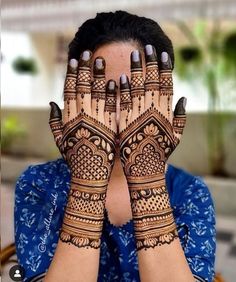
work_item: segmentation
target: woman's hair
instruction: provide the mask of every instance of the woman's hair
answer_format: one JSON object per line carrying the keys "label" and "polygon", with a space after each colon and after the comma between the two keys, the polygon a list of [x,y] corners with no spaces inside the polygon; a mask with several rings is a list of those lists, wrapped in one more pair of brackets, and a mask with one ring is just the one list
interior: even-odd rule
{"label": "woman's hair", "polygon": [[103,45],[114,42],[118,42],[135,41],[143,48],[145,45],[150,44],[154,46],[157,52],[158,60],[160,63],[160,56],[163,51],[167,52],[170,56],[172,62],[172,66],[174,66],[174,55],[172,43],[171,41],[163,31],[159,25],[153,20],[128,13],[124,11],[115,11],[117,12],[98,13],[95,18],[85,21],[76,33],[74,38],[69,45],[69,50],[68,55],[69,59],[74,58],[79,59],[81,53],[85,50],[90,50],[93,52]]}

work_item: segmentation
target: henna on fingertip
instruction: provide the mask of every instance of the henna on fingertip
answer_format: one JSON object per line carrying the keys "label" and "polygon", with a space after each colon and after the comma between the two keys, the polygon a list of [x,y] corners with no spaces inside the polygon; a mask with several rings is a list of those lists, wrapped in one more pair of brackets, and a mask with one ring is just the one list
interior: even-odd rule
{"label": "henna on fingertip", "polygon": [[101,101],[105,103],[106,84],[105,77],[105,69],[106,65],[105,61],[103,57],[97,57],[94,62],[93,71],[93,77],[94,79],[92,87],[92,105],[93,115],[96,116],[97,119],[99,119],[99,113],[100,111],[102,115],[102,113],[104,109],[99,108],[99,102]]}
{"label": "henna on fingertip", "polygon": [[106,85],[106,94],[105,105],[104,112],[105,110],[105,115],[108,114],[108,124],[109,128],[115,127],[115,115],[116,111],[117,95],[117,89],[116,82],[113,80],[109,80]]}
{"label": "henna on fingertip", "polygon": [[142,58],[140,53],[139,50],[134,50],[131,54],[131,94],[133,106],[133,112],[135,115],[140,114],[143,112],[144,108],[144,94],[145,96],[144,82],[142,64]]}
{"label": "henna on fingertip", "polygon": [[78,66],[77,86],[76,90],[77,98],[77,113],[84,112],[86,108],[88,115],[91,111],[90,107],[91,101],[91,64],[92,52],[88,50],[84,50],[81,55]]}
{"label": "henna on fingertip", "polygon": [[160,80],[160,99],[164,102],[166,99],[166,102],[162,104],[166,104],[167,108],[168,118],[170,118],[172,113],[172,109],[171,105],[173,94],[173,87],[172,70],[172,66],[171,59],[168,53],[166,52],[162,52],[161,55],[161,61]]}
{"label": "henna on fingertip", "polygon": [[186,109],[185,111],[187,100],[185,97],[181,97],[178,101],[175,108],[174,113],[173,124],[173,128],[179,143],[180,138],[183,133],[185,127],[186,121]]}
{"label": "henna on fingertip", "polygon": [[150,107],[158,107],[159,96],[159,72],[156,52],[155,47],[149,44],[145,46],[145,52],[146,66],[145,87],[145,109],[149,108]]}
{"label": "henna on fingertip", "polygon": [[77,60],[73,58],[69,60],[67,67],[67,71],[64,86],[64,109],[65,121],[67,121],[74,117],[76,114],[76,84],[77,74],[78,62]]}

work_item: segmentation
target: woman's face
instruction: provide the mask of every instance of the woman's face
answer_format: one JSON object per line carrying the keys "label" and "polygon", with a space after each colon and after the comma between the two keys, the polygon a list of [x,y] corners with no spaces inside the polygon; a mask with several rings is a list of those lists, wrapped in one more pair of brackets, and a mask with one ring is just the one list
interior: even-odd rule
{"label": "woman's face", "polygon": [[[112,79],[116,81],[116,85],[118,86],[117,93],[117,125],[120,117],[120,94],[119,83],[120,77],[122,74],[126,74],[129,78],[130,80],[130,58],[131,52],[137,49],[139,49],[138,45],[134,42],[116,42],[118,43],[113,43],[102,46],[95,51],[93,55],[93,61],[96,57],[101,56],[105,59],[106,65],[106,69],[105,73],[106,77],[106,81]],[[143,56],[143,60],[144,60],[144,56],[142,55]]]}

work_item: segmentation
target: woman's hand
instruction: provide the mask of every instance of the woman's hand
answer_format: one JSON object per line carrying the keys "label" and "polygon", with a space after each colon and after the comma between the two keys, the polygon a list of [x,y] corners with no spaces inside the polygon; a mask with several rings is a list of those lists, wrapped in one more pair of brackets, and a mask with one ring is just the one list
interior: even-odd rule
{"label": "woman's hand", "polygon": [[94,248],[99,248],[104,216],[105,199],[108,182],[111,173],[115,158],[116,112],[116,88],[115,81],[110,81],[105,86],[105,63],[104,59],[100,57],[95,59],[93,70],[93,84],[91,81],[91,52],[84,51],[80,59],[79,63],[74,59],[70,60],[68,67],[65,83],[64,92],[64,122],[62,122],[62,116],[61,111],[55,103],[51,101],[51,113],[49,123],[57,145],[63,157],[67,162],[71,172],[71,187],[62,227],[60,234],[60,240],[71,243],[79,247],[83,247],[88,246]]}
{"label": "woman's hand", "polygon": [[165,166],[168,158],[178,144],[184,128],[186,119],[185,112],[185,107],[186,99],[182,98],[178,101],[174,113],[174,118],[172,111],[172,101],[173,89],[171,63],[168,54],[163,51],[162,56],[161,71],[158,68],[156,52],[151,45],[147,45],[145,49],[146,65],[146,74],[144,80],[140,53],[137,50],[131,53],[131,84],[130,86],[127,77],[121,76],[121,99],[120,142],[120,154],[122,163],[129,187],[135,230],[137,245],[138,250],[172,242],[177,235],[177,233],[167,190],[165,183]]}

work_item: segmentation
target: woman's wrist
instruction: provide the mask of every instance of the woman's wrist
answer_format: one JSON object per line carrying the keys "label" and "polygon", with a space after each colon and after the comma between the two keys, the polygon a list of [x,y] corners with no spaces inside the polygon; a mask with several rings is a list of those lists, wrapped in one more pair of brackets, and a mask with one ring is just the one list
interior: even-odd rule
{"label": "woman's wrist", "polygon": [[101,243],[101,237],[103,225],[105,204],[106,191],[107,187],[106,181],[100,182],[95,182],[85,185],[85,183],[81,184],[72,182],[69,192],[67,205],[65,211],[62,227],[60,231],[60,239],[64,242],[71,243],[78,247],[86,247],[99,248]]}
{"label": "woman's wrist", "polygon": [[129,188],[134,225],[135,234],[136,238],[137,250],[145,249],[156,246],[171,243],[178,235],[174,218],[170,202],[165,180],[165,174],[161,174],[154,177],[155,181],[149,178],[148,182],[146,181],[141,184],[129,183]]}

